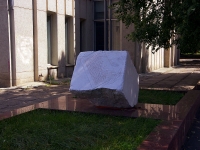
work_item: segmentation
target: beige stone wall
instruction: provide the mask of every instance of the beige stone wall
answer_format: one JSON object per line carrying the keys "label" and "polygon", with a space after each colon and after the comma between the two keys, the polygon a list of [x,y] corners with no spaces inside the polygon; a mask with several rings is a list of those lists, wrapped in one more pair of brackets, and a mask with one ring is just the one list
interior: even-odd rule
{"label": "beige stone wall", "polygon": [[[52,64],[51,65],[58,66],[58,73],[54,68],[54,74],[58,74],[58,77],[63,77],[67,75],[72,73],[71,69],[66,69],[66,64],[70,65],[74,65],[76,58],[80,51],[80,21],[84,20],[84,33],[85,38],[83,38],[83,50],[93,50],[93,34],[91,34],[91,30],[93,30],[93,17],[92,13],[93,9],[93,5],[92,1],[86,0],[75,1],[71,0],[43,0],[41,3],[41,0],[35,0],[36,4],[36,13],[34,17],[36,28],[35,33],[36,31],[35,43],[38,43],[35,47],[35,51],[37,52],[35,58],[38,58],[38,60],[35,64],[35,80],[38,80],[38,78],[41,74],[46,80],[47,76],[47,66],[49,66],[47,63],[47,31],[46,26],[47,14],[50,14],[52,17],[52,28],[53,26],[52,32],[53,36],[52,37]],[[65,47],[65,22],[67,19],[68,28],[67,37],[68,35],[67,48],[67,53]],[[88,7],[92,11],[88,14]],[[70,73],[67,72],[66,70],[70,71]]]}
{"label": "beige stone wall", "polygon": [[[48,78],[48,74],[47,67],[52,66],[50,65],[58,66],[58,73],[56,69],[52,69],[51,72],[54,77],[54,78],[59,77],[64,77],[65,75],[66,56],[65,51],[65,20],[66,16],[69,17],[73,13],[65,10],[68,7],[69,1],[61,0],[43,0],[43,2],[40,1],[42,0],[37,0],[36,5],[37,9],[36,7],[37,12],[35,16],[35,20],[37,28],[38,29],[34,32],[37,32],[37,37],[35,37],[36,40],[38,44],[35,48],[38,51],[36,55],[38,58],[38,67],[35,68],[35,72],[37,70],[38,74],[35,74],[35,80],[39,80],[39,76],[41,76],[42,75],[44,80]],[[51,15],[52,19],[52,60],[52,64],[47,64],[47,14]],[[65,14],[68,13],[67,15]]]}
{"label": "beige stone wall", "polygon": [[6,0],[1,0],[0,3],[4,6],[0,6],[0,17],[1,19],[0,32],[2,32],[0,38],[0,50],[1,54],[0,67],[1,72],[0,73],[0,86],[4,87],[17,85],[22,83],[27,82],[33,81],[33,35],[32,2],[32,0],[22,1],[24,0],[15,0],[13,8],[8,8]]}
{"label": "beige stone wall", "polygon": [[36,0],[38,1],[34,1],[34,7],[33,5],[34,11],[34,19],[33,17],[34,25],[34,59],[35,57],[34,66],[34,80],[39,80],[39,76],[47,77],[45,76],[47,76],[47,21],[46,23],[47,17],[47,11],[46,13],[47,7],[46,0]]}
{"label": "beige stone wall", "polygon": [[[7,0],[0,0],[0,7],[1,5],[0,14],[0,18],[4,24],[0,24],[0,30],[4,36],[0,36],[0,43],[1,47],[0,52],[4,53],[3,59],[0,59],[0,69],[2,70],[0,73],[0,85],[11,86],[13,79],[13,85],[18,85],[25,82],[36,81],[40,79],[40,75],[43,79],[47,79],[48,75],[47,67],[50,65],[55,65],[59,67],[58,70],[54,69],[50,72],[52,72],[60,77],[64,77],[65,75],[66,64],[69,63],[74,64],[75,59],[74,58],[75,44],[78,48],[78,45],[75,40],[74,33],[75,28],[74,25],[74,20],[75,15],[74,10],[74,1],[70,0],[25,0],[15,0],[13,10],[13,18],[14,22],[13,29],[13,57],[14,58],[10,59],[11,55],[11,46],[9,35],[9,15],[7,9]],[[47,14],[51,14],[52,16],[52,64],[47,64]],[[68,60],[66,60],[65,39],[65,18],[68,18],[69,22],[69,27],[68,38],[69,36],[68,47],[69,53]],[[10,66],[13,66],[13,72],[11,72]],[[12,59],[13,65],[10,64]]]}
{"label": "beige stone wall", "polygon": [[137,55],[136,52],[137,52],[135,48],[136,48],[136,43],[132,42],[133,41],[128,41],[126,38],[127,34],[131,33],[129,32],[133,30],[134,30],[134,26],[132,26],[127,29],[124,24],[120,22],[120,49],[122,50],[126,50],[128,51],[133,62],[136,67],[138,65],[135,58],[137,58],[136,55]]}
{"label": "beige stone wall", "polygon": [[17,75],[13,78],[14,82],[14,85],[18,85],[23,83],[25,82],[29,82],[34,81],[34,75],[33,71],[34,71],[33,51],[33,29],[32,0],[25,0],[27,1],[19,0],[15,0],[14,5],[14,24],[15,36],[14,34],[15,42],[15,58],[16,68],[16,72],[13,72]]}
{"label": "beige stone wall", "polygon": [[74,14],[73,8],[74,8],[73,0],[65,0],[65,7],[66,5],[65,9],[66,15],[71,16],[75,15]]}
{"label": "beige stone wall", "polygon": [[173,46],[170,48],[165,50],[164,53],[164,67],[171,67],[175,66],[179,64],[179,57],[180,53],[178,49],[177,50],[177,46]]}
{"label": "beige stone wall", "polygon": [[157,69],[165,67],[164,66],[164,49],[160,49],[156,52],[152,53],[152,50],[150,49],[148,50],[147,50],[149,55],[148,56],[148,66],[147,64],[148,68],[146,70],[148,71],[146,72],[150,72]]}
{"label": "beige stone wall", "polygon": [[5,87],[10,86],[12,85],[11,76],[10,63],[11,63],[10,59],[11,55],[10,51],[11,51],[10,45],[9,34],[9,18],[8,9],[8,5],[6,0],[0,0],[0,87]]}

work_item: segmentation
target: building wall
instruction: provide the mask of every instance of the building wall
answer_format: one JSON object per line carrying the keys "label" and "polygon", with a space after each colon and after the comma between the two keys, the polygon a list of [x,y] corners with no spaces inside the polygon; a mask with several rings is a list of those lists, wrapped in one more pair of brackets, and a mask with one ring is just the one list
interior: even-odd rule
{"label": "building wall", "polygon": [[23,83],[26,82],[34,81],[34,76],[33,70],[34,72],[33,49],[33,24],[32,5],[32,0],[25,0],[27,1],[21,0],[15,0],[14,5],[14,30],[15,46],[15,56],[16,69],[14,73],[16,74],[14,78],[13,78],[15,86]]}
{"label": "building wall", "polygon": [[[66,70],[70,71],[70,69],[66,67],[66,64],[70,65],[74,65],[76,58],[80,51],[80,19],[84,19],[86,23],[86,27],[87,29],[88,20],[93,20],[87,16],[87,7],[91,8],[92,2],[88,0],[83,1],[61,0],[43,0],[41,3],[41,0],[35,0],[35,5],[37,11],[34,19],[36,23],[36,28],[35,33],[36,31],[35,43],[39,43],[34,47],[37,52],[35,57],[38,58],[38,62],[35,62],[35,80],[39,80],[40,75],[44,79],[48,78],[47,68],[49,65],[58,66],[58,73],[56,69],[51,70],[55,79],[57,74],[59,77],[66,77]],[[52,40],[52,64],[47,64],[47,36],[47,27],[46,20],[47,14],[51,15],[53,19],[52,20],[52,35],[53,33]],[[68,23],[68,30],[67,34],[68,38],[67,45],[67,53],[65,47],[65,23],[66,19]],[[84,41],[85,45],[84,50],[88,49],[87,45]],[[91,47],[92,44],[88,45]],[[89,35],[88,38],[91,39]]]}
{"label": "building wall", "polygon": [[47,35],[47,26],[46,22],[47,18],[47,12],[46,14],[47,7],[46,0],[35,0],[33,4],[34,14],[33,13],[34,33],[34,80],[39,80],[39,77],[46,76],[47,76]]}
{"label": "building wall", "polygon": [[[94,12],[94,0],[14,0],[13,10],[8,8],[8,0],[0,0],[0,49],[1,56],[0,63],[0,87],[5,87],[19,85],[26,82],[42,80],[48,79],[49,75],[55,78],[59,77],[60,78],[72,75],[77,56],[82,51],[86,51],[95,50],[95,41]],[[113,35],[112,39],[108,45],[115,50],[127,50],[129,53],[138,73],[145,72],[149,72],[165,66],[170,67],[177,64],[179,53],[175,46],[168,51],[160,50],[156,53],[152,55],[151,51],[146,49],[144,44],[129,41],[125,38],[127,34],[134,30],[134,26],[130,26],[128,30],[122,22],[117,23],[113,22],[114,27],[107,31]],[[48,59],[47,16],[51,15],[51,36],[52,40],[51,43],[52,51],[51,64],[48,64]],[[59,69],[50,69],[50,73],[47,68],[56,66]]]}
{"label": "building wall", "polygon": [[150,49],[146,49],[146,47],[144,43],[141,43],[129,41],[126,38],[127,34],[128,34],[133,31],[134,31],[134,26],[131,26],[127,29],[123,23],[120,23],[121,27],[120,36],[120,49],[123,50],[127,50],[129,53],[138,73],[143,73],[150,72],[157,69],[164,67],[164,49],[161,49],[156,52],[153,54],[151,50],[151,47]]}
{"label": "building wall", "polygon": [[168,50],[164,50],[164,48],[159,49],[157,52],[152,53],[152,48],[147,49],[145,44],[143,43],[141,43],[129,41],[126,38],[127,34],[128,34],[133,31],[134,31],[134,25],[133,25],[128,28],[127,29],[123,23],[120,23],[120,49],[123,50],[127,50],[129,53],[138,73],[145,73],[150,72],[156,70],[160,68],[167,67],[171,67],[175,66],[179,64],[179,58],[180,52],[177,48],[177,46],[173,46]]}
{"label": "building wall", "polygon": [[[0,60],[0,86],[4,87],[18,85],[26,82],[42,80],[46,80],[48,77],[48,71],[47,67],[54,66],[58,66],[58,70],[53,68],[50,73],[55,77],[65,77],[67,73],[72,74],[72,70],[65,66],[73,66],[80,51],[93,50],[93,32],[91,35],[91,30],[93,30],[93,15],[88,13],[88,9],[93,10],[93,3],[89,0],[34,0],[14,0],[14,5],[10,15],[8,11],[8,0],[0,0],[0,19],[2,23],[0,25],[0,44],[1,46],[0,51],[3,55]],[[47,42],[47,15],[52,15],[52,53],[51,64],[47,64],[47,55],[48,51]],[[83,37],[85,38],[80,39],[80,23],[83,22],[81,26],[83,27]],[[65,23],[67,19],[68,25],[68,33],[65,32]],[[66,48],[66,35],[68,36],[67,45],[67,51]],[[13,27],[10,27],[10,18],[11,18]],[[82,40],[82,47],[80,47],[80,40]]]}
{"label": "building wall", "polygon": [[[75,3],[75,44],[76,42],[75,49],[75,61],[77,57],[77,56],[80,52],[80,50],[84,51],[93,50],[94,39],[93,38],[94,31],[93,13],[93,2],[89,0],[77,0]],[[83,34],[81,39],[80,37],[80,32],[81,24],[82,26],[82,30]],[[82,24],[81,23],[82,21]],[[83,44],[80,44],[81,43]],[[81,46],[83,47],[80,47]]]}
{"label": "building wall", "polygon": [[11,70],[10,65],[12,62],[10,61],[11,53],[10,54],[11,49],[10,45],[9,28],[10,28],[9,23],[8,5],[7,1],[5,0],[0,0],[0,87],[3,86],[10,86],[12,85],[11,80]]}

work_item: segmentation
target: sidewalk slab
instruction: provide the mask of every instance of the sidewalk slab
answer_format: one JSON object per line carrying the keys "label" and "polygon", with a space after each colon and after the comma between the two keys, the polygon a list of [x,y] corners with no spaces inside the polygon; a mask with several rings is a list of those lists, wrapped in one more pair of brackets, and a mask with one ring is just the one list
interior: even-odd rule
{"label": "sidewalk slab", "polygon": [[146,89],[165,90],[184,91],[193,90],[200,79],[200,62],[199,60],[197,64],[190,64],[184,63],[183,59],[182,61],[182,65],[174,67],[175,68],[164,68],[156,70],[152,73],[142,74],[140,74],[140,88],[142,89]]}

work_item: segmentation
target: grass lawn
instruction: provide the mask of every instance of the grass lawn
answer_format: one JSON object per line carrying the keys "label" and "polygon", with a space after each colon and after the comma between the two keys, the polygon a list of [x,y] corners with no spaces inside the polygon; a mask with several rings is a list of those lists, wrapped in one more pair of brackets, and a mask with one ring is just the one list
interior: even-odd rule
{"label": "grass lawn", "polygon": [[145,138],[161,121],[152,119],[138,118],[117,117],[111,116],[82,113],[72,112],[56,111],[39,109],[24,114],[0,121],[0,150],[18,150],[33,149],[42,150],[51,149],[60,150],[64,149],[69,150],[80,150],[84,149],[89,150],[131,150],[136,149],[139,145]]}
{"label": "grass lawn", "polygon": [[200,58],[200,52],[196,52],[198,53],[181,53],[180,56],[182,58]]}
{"label": "grass lawn", "polygon": [[159,104],[172,105],[176,105],[176,104],[184,95],[184,93],[183,92],[167,91],[150,90],[146,90],[142,89],[143,90],[139,90],[138,102],[140,103],[144,103]]}

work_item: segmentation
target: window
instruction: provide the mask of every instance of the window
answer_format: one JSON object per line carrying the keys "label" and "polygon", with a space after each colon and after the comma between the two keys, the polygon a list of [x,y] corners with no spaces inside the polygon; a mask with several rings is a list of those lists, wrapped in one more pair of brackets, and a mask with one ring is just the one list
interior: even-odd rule
{"label": "window", "polygon": [[94,4],[95,12],[95,14],[94,18],[97,19],[104,19],[104,2],[102,1],[95,1]]}
{"label": "window", "polygon": [[95,35],[95,50],[119,50],[120,48],[120,25],[115,16],[110,8],[107,7],[109,6],[114,2],[116,2],[116,0],[97,0],[95,1],[94,2],[94,17]]}
{"label": "window", "polygon": [[47,61],[48,64],[52,64],[52,58],[51,60],[52,56],[52,43],[51,28],[51,16],[47,16],[47,58],[48,56]]}
{"label": "window", "polygon": [[96,42],[94,43],[96,43],[95,46],[96,46],[95,49],[98,50],[104,50],[104,22],[95,22],[95,26],[96,30],[95,28],[96,32],[95,37]]}
{"label": "window", "polygon": [[75,19],[71,16],[66,16],[65,19],[65,32],[64,30],[65,34],[65,57],[66,57],[65,61],[66,65],[73,64],[74,64],[74,26],[73,19]]}
{"label": "window", "polygon": [[86,48],[85,42],[86,38],[85,33],[85,19],[80,19],[80,52],[82,52],[86,50],[86,49],[85,46]]}

